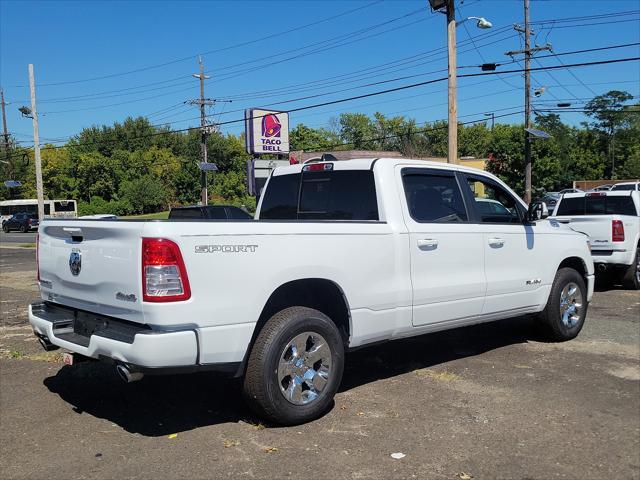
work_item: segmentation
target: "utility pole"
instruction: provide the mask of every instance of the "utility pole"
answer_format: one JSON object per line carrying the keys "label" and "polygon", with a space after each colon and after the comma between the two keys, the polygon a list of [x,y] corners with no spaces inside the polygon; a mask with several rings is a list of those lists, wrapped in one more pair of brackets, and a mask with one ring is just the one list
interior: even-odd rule
{"label": "utility pole", "polygon": [[457,57],[455,9],[455,0],[447,0],[446,15],[447,13],[447,33],[448,55],[448,152],[447,161],[454,164],[458,163],[458,139],[457,110]]}
{"label": "utility pole", "polygon": [[525,133],[525,163],[524,167],[525,179],[525,193],[524,200],[528,205],[531,201],[532,179],[531,146],[531,138],[528,130],[531,128],[530,121],[530,113],[531,107],[530,103],[531,89],[531,85],[530,62],[531,58],[530,43],[530,36],[531,34],[529,22],[529,0],[524,0],[525,42]]}
{"label": "utility pole", "polygon": [[524,54],[524,58],[525,96],[524,100],[525,104],[525,140],[524,153],[525,159],[524,166],[525,188],[524,200],[528,205],[531,201],[532,187],[532,170],[531,147],[532,137],[528,130],[531,128],[531,77],[530,66],[532,55],[537,52],[545,50],[552,50],[550,43],[542,47],[537,47],[531,48],[531,37],[529,0],[524,0],[524,28],[519,25],[514,25],[514,29],[518,32],[524,34],[525,46],[524,50],[512,51],[507,52],[504,54],[512,57],[519,54]]}
{"label": "utility pole", "polygon": [[491,131],[493,134],[495,123],[495,112],[490,112],[492,113],[485,113],[484,116],[486,117],[490,117],[491,119]]}
{"label": "utility pole", "polygon": [[[201,163],[208,163],[207,145],[208,129],[206,121],[206,115],[205,106],[211,102],[205,98],[204,91],[204,85],[205,79],[209,79],[211,77],[205,75],[204,70],[204,65],[201,58],[199,59],[200,69],[200,73],[192,75],[200,80],[200,98],[198,102],[200,107],[201,133]],[[206,170],[200,167],[201,173],[201,204],[206,206],[208,203],[208,194]]]}
{"label": "utility pole", "polygon": [[29,77],[31,100],[31,113],[33,121],[33,128],[35,163],[36,183],[38,206],[38,217],[41,222],[44,218],[44,206],[43,183],[42,176],[41,157],[39,141],[39,131],[38,118],[36,106],[36,98],[34,72],[33,64],[29,64],[28,68],[29,72]]}
{"label": "utility pole", "polygon": [[9,136],[7,127],[5,105],[6,107],[4,96],[4,92],[0,87],[0,94],[2,114],[3,132],[5,151],[5,155],[8,161],[9,155]]}

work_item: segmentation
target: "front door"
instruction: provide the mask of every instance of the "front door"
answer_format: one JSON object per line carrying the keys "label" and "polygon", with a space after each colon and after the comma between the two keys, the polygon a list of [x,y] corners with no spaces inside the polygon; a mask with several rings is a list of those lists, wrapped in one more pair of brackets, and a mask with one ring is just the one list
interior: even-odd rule
{"label": "front door", "polygon": [[541,276],[545,259],[540,256],[541,246],[536,244],[533,228],[524,223],[525,209],[513,195],[492,179],[484,176],[467,174],[466,180],[475,209],[475,216],[483,236],[483,243],[487,289],[483,313],[490,314],[509,311],[531,306],[539,303],[538,289],[543,288]]}

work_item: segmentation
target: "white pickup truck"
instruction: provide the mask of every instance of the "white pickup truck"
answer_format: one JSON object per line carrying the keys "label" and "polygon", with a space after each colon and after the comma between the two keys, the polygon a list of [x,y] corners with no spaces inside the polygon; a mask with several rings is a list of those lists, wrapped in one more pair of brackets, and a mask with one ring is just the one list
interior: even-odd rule
{"label": "white pickup truck", "polygon": [[554,217],[558,222],[567,224],[575,230],[590,235],[591,251],[599,279],[608,282],[620,283],[627,288],[635,290],[640,289],[640,191],[627,189],[609,191],[578,193],[564,195],[555,206]]}
{"label": "white pickup truck", "polygon": [[381,158],[304,164],[275,169],[265,186],[254,221],[124,221],[46,220],[40,227],[38,245],[38,275],[42,300],[29,306],[30,323],[45,348],[62,347],[80,355],[113,363],[125,381],[140,379],[143,374],[188,372],[201,369],[224,371],[243,378],[244,395],[251,407],[267,420],[284,425],[308,421],[326,412],[342,379],[346,351],[372,343],[528,314],[536,314],[552,340],[572,340],[581,330],[593,292],[594,270],[586,236],[558,223],[542,219],[542,204],[530,209],[495,176],[473,169],[425,161]]}

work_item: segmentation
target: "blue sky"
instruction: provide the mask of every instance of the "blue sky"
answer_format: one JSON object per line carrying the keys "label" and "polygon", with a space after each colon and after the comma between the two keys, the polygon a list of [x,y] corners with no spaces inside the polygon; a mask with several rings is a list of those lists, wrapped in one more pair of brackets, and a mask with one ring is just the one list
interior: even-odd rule
{"label": "blue sky", "polygon": [[[210,78],[206,85],[206,97],[231,100],[210,108],[211,119],[222,122],[241,119],[243,108],[266,106],[287,109],[358,95],[442,77],[447,64],[442,48],[446,45],[445,16],[430,12],[427,0],[415,1],[140,1],[33,2],[1,0],[0,5],[0,79],[8,105],[8,129],[27,146],[31,137],[31,121],[20,117],[17,107],[29,104],[28,63],[35,65],[41,136],[45,141],[63,139],[89,126],[114,123],[129,116],[148,115],[154,124],[167,124],[176,129],[197,125],[198,110],[182,103],[199,95],[198,81],[190,75],[198,70],[197,56],[201,53]],[[486,62],[508,62],[505,51],[521,49],[521,40],[511,26],[523,20],[522,0],[468,0],[457,3],[459,20],[471,16],[484,16],[494,24],[491,30],[479,30],[471,20],[458,27],[459,67],[470,67]],[[446,118],[446,81],[397,92],[299,112],[291,113],[291,126],[301,122],[314,127],[326,126],[343,111],[403,115],[423,122]],[[565,69],[533,73],[534,87],[545,87],[545,92],[537,100],[540,105],[553,105],[559,101],[578,103],[614,88],[640,95],[640,62],[571,69],[575,77]],[[550,42],[557,53],[640,41],[640,17],[637,13],[602,19],[588,19],[539,24],[534,28],[538,44]],[[459,121],[477,120],[487,111],[501,115],[516,112],[523,103],[522,75],[459,79]],[[640,10],[640,1],[594,0],[577,1],[531,0],[532,22]],[[564,64],[640,56],[639,46],[559,57]],[[222,132],[239,133],[244,128],[242,122],[221,125]],[[533,66],[561,65],[556,57],[541,58]],[[564,121],[575,124],[584,119],[579,113],[563,113]],[[497,118],[503,122],[522,122],[521,113]],[[408,76],[412,77],[369,87],[362,85]],[[459,73],[478,73],[478,68],[460,68]],[[282,104],[277,102],[316,95],[316,97]],[[518,68],[518,63],[502,66],[502,70]]]}

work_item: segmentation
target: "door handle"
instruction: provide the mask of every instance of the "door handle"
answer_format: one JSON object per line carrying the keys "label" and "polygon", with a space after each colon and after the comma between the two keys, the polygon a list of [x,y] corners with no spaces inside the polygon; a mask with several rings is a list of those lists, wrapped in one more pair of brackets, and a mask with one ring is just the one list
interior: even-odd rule
{"label": "door handle", "polygon": [[422,249],[436,249],[439,243],[437,239],[421,239],[417,241],[417,243],[418,247]]}
{"label": "door handle", "polygon": [[499,248],[505,245],[505,240],[501,238],[490,238],[488,241],[488,242],[491,247]]}

